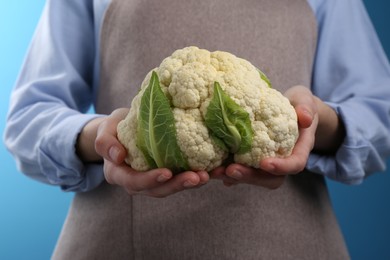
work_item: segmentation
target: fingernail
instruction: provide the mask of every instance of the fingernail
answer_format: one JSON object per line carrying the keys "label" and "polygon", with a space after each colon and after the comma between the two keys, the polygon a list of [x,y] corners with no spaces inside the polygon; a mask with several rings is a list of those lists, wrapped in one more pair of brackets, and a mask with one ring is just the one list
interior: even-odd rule
{"label": "fingernail", "polygon": [[112,161],[116,162],[118,160],[119,152],[120,154],[120,149],[115,146],[112,146],[109,150],[109,156]]}
{"label": "fingernail", "polygon": [[232,172],[229,176],[237,180],[243,179],[242,178],[242,173],[239,171],[236,170]]}
{"label": "fingernail", "polygon": [[162,174],[158,176],[157,181],[158,182],[162,183],[165,182],[170,179],[170,177],[163,174]]}
{"label": "fingernail", "polygon": [[197,185],[192,182],[188,180],[189,181],[184,182],[183,186],[186,188],[190,188],[196,186],[194,185]]}

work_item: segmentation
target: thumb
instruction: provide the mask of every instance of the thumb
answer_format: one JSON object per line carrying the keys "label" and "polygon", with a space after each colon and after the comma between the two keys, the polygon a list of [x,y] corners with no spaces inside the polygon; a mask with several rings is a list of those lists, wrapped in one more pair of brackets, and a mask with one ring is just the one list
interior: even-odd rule
{"label": "thumb", "polygon": [[97,153],[105,159],[110,161],[116,164],[119,164],[123,162],[127,154],[126,150],[117,138],[117,126],[122,119],[124,119],[128,112],[128,109],[117,109],[110,115],[103,120],[100,124],[97,132],[97,136],[95,140],[95,149]]}

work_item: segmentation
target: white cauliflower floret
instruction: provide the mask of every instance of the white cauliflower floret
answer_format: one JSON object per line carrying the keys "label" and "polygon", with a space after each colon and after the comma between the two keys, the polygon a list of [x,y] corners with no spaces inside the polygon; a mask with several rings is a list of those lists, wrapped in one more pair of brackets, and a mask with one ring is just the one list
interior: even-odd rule
{"label": "white cauliflower floret", "polygon": [[168,88],[169,93],[172,98],[173,105],[176,107],[185,109],[192,108],[199,108],[200,106],[210,94],[210,88],[212,87],[213,83],[212,79],[215,79],[217,73],[215,69],[210,65],[205,65],[198,62],[188,63],[184,65],[180,68],[173,74],[171,83]]}
{"label": "white cauliflower floret", "polygon": [[220,147],[216,145],[210,137],[208,130],[203,121],[204,121],[200,113],[199,109],[192,109],[184,110],[186,109],[175,108],[173,111],[176,122],[177,138],[179,146],[184,155],[187,159],[192,170],[211,170],[221,165],[223,161],[227,156],[227,153],[223,151]]}
{"label": "white cauliflower floret", "polygon": [[[230,152],[235,153],[234,161],[253,167],[259,167],[260,160],[266,157],[284,157],[290,154],[295,144],[298,134],[297,119],[295,111],[286,98],[276,90],[269,87],[268,83],[260,75],[259,71],[249,62],[226,52],[218,51],[212,52],[194,47],[189,47],[175,51],[171,56],[164,59],[158,68],[154,69],[161,89],[170,104],[174,122],[175,133],[169,137],[176,139],[177,146],[181,153],[170,158],[183,156],[181,167],[197,170],[205,170],[209,171],[221,165]],[[139,130],[141,100],[153,76],[151,71],[142,83],[141,89],[132,102],[129,114],[118,126],[118,138],[128,151],[126,162],[131,165],[134,169],[142,171],[152,168],[154,163],[148,156],[156,153],[157,148],[152,147],[149,155],[145,155],[146,145],[136,138],[140,134],[152,134],[154,127],[147,130]],[[233,130],[230,134],[234,137],[231,141],[235,144],[242,143],[242,147],[234,147],[230,145],[228,140],[218,135],[216,131],[208,124],[211,117],[211,124],[221,124],[213,122],[224,119],[223,123],[229,126],[225,129]],[[215,111],[211,113],[209,108],[213,106],[218,110],[217,94],[221,96],[223,101],[219,100],[222,110],[230,107],[234,109],[225,117]],[[160,103],[149,99],[146,108],[151,110]],[[246,126],[246,131],[241,137],[237,135],[240,124]],[[235,117],[239,114],[245,118],[239,123],[235,122]],[[150,119],[158,119],[160,111]],[[165,153],[170,153],[169,148]],[[164,124],[160,122],[157,126]]]}
{"label": "white cauliflower floret", "polygon": [[291,153],[296,141],[298,135],[297,120],[296,113],[292,113],[292,108],[288,100],[279,92],[273,89],[265,87],[267,88],[261,88],[261,96],[259,100],[260,107],[255,113],[255,120],[251,123],[254,130],[254,138],[251,151],[243,154],[235,154],[234,158],[236,162],[251,166],[257,168],[259,167],[259,161],[267,157],[285,157]]}

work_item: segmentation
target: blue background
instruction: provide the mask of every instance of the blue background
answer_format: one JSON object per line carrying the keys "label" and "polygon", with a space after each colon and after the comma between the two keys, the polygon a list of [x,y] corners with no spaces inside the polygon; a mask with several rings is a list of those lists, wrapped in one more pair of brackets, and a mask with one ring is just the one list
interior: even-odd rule
{"label": "blue background", "polygon": [[[73,195],[69,193],[63,193],[57,188],[41,184],[31,180],[18,172],[12,158],[0,142],[0,179],[2,184],[0,190],[0,259],[49,259],[60,231]],[[365,183],[359,186],[348,186],[328,181],[334,207],[351,254],[352,259],[390,259],[390,188],[390,169],[385,174],[381,173],[368,178]],[[9,95],[18,73],[44,4],[44,0],[26,0],[12,1],[0,0],[0,133],[3,133]],[[390,2],[386,0],[366,0],[365,3],[387,54],[390,58],[390,33],[389,29],[390,21]],[[390,159],[388,164],[390,168]]]}

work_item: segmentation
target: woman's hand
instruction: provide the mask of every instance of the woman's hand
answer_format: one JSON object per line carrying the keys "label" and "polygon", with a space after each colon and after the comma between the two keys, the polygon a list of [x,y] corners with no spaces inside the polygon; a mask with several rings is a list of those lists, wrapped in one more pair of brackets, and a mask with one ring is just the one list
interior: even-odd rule
{"label": "woman's hand", "polygon": [[137,172],[125,163],[126,151],[117,138],[117,125],[128,114],[128,109],[117,109],[110,115],[102,120],[100,119],[97,130],[94,144],[96,153],[103,158],[104,164],[104,174],[108,183],[121,186],[131,195],[140,194],[156,197],[165,197],[187,189],[199,187],[208,182],[209,176],[207,172],[203,171],[196,172],[188,171],[174,176],[169,169],[156,169],[144,172]]}
{"label": "woman's hand", "polygon": [[[228,186],[240,183],[244,183],[257,185],[273,189],[277,188],[282,185],[286,176],[290,174],[296,174],[302,171],[305,167],[310,153],[316,145],[316,135],[319,118],[319,106],[324,110],[323,103],[312,94],[310,90],[302,86],[296,86],[289,89],[285,94],[295,108],[298,118],[299,136],[291,155],[285,158],[267,158],[259,162],[259,169],[248,167],[238,164],[232,164],[226,167],[220,167],[214,170],[211,174],[212,178],[221,179]],[[324,112],[329,114],[329,109]]]}

